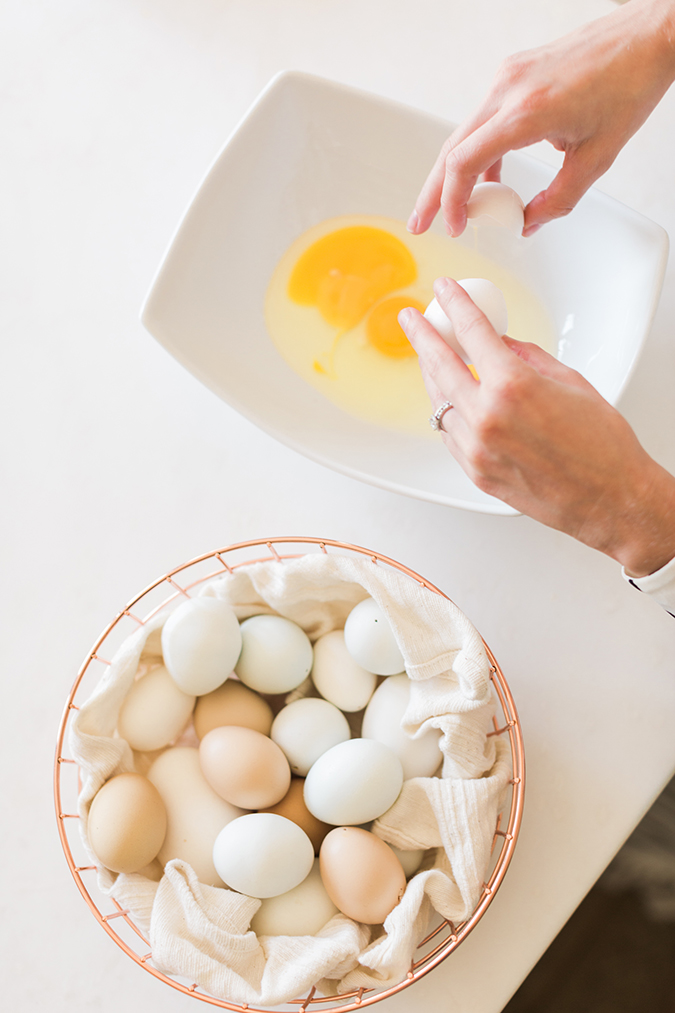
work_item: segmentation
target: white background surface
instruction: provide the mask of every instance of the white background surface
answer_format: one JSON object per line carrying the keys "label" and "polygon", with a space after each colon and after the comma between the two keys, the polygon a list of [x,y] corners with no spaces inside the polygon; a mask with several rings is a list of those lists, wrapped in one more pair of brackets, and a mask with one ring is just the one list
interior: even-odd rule
{"label": "white background surface", "polygon": [[[529,520],[466,513],[396,496],[327,471],[269,439],[205,390],[142,330],[138,311],[170,236],[204,171],[241,115],[274,73],[286,67],[315,72],[459,120],[479,102],[501,57],[541,43],[613,8],[609,0],[471,0],[121,0],[4,5],[0,50],[2,245],[1,253],[3,534],[2,683],[4,691],[2,885],[3,1004],[11,1010],[186,1011],[201,1008],[136,967],[97,927],[72,882],[56,834],[51,781],[54,744],[62,707],[77,669],[100,631],[130,597],[171,567],[199,553],[243,539],[284,534],[315,535],[357,542],[399,559],[438,585],[464,609],[494,650],[515,695],[523,723],[529,778],[524,825],[512,867],[489,915],[453,957],[412,988],[377,1009],[498,1013],[675,768],[675,621],[623,582],[615,563]],[[653,332],[621,407],[650,452],[674,471],[675,280],[670,270]],[[675,94],[669,94],[599,185],[674,233],[672,178]],[[556,165],[558,155],[545,148],[540,155]]]}

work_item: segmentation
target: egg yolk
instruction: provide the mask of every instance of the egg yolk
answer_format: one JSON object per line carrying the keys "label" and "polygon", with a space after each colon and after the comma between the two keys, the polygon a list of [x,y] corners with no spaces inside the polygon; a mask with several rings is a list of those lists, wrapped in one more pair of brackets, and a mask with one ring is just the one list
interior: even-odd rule
{"label": "egg yolk", "polygon": [[416,354],[398,322],[398,314],[403,308],[412,307],[423,313],[425,308],[419,301],[407,296],[395,296],[383,300],[373,308],[367,320],[366,327],[366,332],[369,343],[382,353],[392,358],[405,358]]}
{"label": "egg yolk", "polygon": [[323,317],[331,325],[345,331],[357,325],[373,305],[395,290],[411,284],[417,278],[417,268],[412,254],[398,238],[384,230],[369,226],[353,226],[337,230],[324,236],[311,245],[297,261],[289,279],[288,294],[291,300],[301,305],[316,306]]}

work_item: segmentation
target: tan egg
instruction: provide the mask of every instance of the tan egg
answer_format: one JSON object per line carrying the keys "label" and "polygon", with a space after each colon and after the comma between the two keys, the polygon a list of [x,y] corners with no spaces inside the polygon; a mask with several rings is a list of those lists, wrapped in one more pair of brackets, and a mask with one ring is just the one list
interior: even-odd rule
{"label": "tan egg", "polygon": [[113,872],[132,873],[140,870],[154,860],[160,850],[166,834],[167,822],[166,809],[158,791],[148,779],[138,773],[125,773],[113,777],[104,784],[92,801],[88,816],[87,831],[91,847],[100,862]]}
{"label": "tan egg", "polygon": [[406,887],[406,877],[400,862],[385,842],[370,832],[357,827],[338,827],[331,831],[325,838],[320,850],[320,870],[325,889],[333,903],[347,916],[365,924],[380,924],[400,901]]}
{"label": "tan egg", "polygon": [[268,737],[253,729],[237,726],[225,726],[212,729],[202,739],[199,750],[201,769],[208,783],[219,796],[233,805],[248,809],[260,809],[274,805],[284,797],[290,785],[291,775],[289,763],[281,749]]}
{"label": "tan egg", "polygon": [[148,752],[164,748],[178,737],[187,724],[195,704],[195,696],[184,693],[176,684],[165,667],[161,665],[152,669],[133,683],[120,711],[117,727],[119,735],[126,740],[134,750]]}
{"label": "tan egg", "polygon": [[196,733],[200,740],[214,728],[227,725],[236,725],[250,728],[268,736],[273,720],[273,713],[268,703],[255,692],[234,679],[228,679],[218,688],[212,692],[198,698],[193,720]]}
{"label": "tan egg", "polygon": [[318,854],[323,840],[332,827],[328,824],[319,820],[309,812],[304,801],[304,779],[295,776],[291,781],[290,788],[282,800],[275,805],[260,811],[268,812],[283,816],[300,826],[311,840],[315,853]]}

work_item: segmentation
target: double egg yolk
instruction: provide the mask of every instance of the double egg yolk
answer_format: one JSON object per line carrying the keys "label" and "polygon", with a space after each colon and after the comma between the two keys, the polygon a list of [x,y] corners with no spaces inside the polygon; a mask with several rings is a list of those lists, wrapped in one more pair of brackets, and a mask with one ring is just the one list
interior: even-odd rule
{"label": "double egg yolk", "polygon": [[288,297],[299,305],[316,307],[326,322],[338,331],[338,338],[365,320],[367,342],[381,353],[394,360],[416,355],[396,318],[403,308],[412,306],[424,313],[424,305],[409,296],[391,294],[412,284],[417,279],[417,266],[411,253],[399,239],[384,230],[369,226],[351,226],[329,233],[312,244],[300,257],[293,268],[288,285]]}

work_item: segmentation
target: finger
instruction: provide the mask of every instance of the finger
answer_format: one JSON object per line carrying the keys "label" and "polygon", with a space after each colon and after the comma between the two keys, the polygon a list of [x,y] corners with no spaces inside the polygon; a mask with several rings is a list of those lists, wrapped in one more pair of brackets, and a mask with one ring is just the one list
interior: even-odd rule
{"label": "finger", "polygon": [[566,152],[562,167],[548,188],[535,196],[525,209],[525,224],[523,232],[524,236],[532,235],[538,227],[570,213],[584,194],[605,170],[606,166],[598,164],[595,158],[590,157],[580,149]]}
{"label": "finger", "polygon": [[523,128],[518,122],[505,114],[498,112],[475,130],[465,140],[454,147],[448,154],[445,161],[445,172],[440,200],[444,223],[449,234],[455,237],[461,235],[466,225],[466,206],[478,177],[492,168],[508,151],[522,147],[532,142],[530,136],[523,133]]}
{"label": "finger", "polygon": [[402,310],[398,317],[399,322],[424,367],[442,393],[444,399],[451,400],[454,404],[461,403],[463,399],[471,396],[478,384],[473,375],[464,362],[446,343],[425,317],[413,308]]}
{"label": "finger", "polygon": [[423,186],[415,204],[415,208],[408,222],[408,231],[418,234],[428,229],[439,209],[445,174],[446,159],[451,151],[490,117],[493,112],[492,104],[487,100],[475,113],[456,128],[443,146],[436,161]]}
{"label": "finger", "polygon": [[540,375],[552,380],[582,389],[587,390],[591,385],[580,373],[564,364],[540,346],[530,342],[521,342],[506,335],[502,340],[519,358],[537,371]]}
{"label": "finger", "polygon": [[434,284],[434,291],[439,304],[451,321],[458,341],[475,367],[480,377],[487,378],[498,369],[513,368],[513,355],[501,339],[485,316],[459,284],[451,279],[439,278]]}
{"label": "finger", "polygon": [[501,177],[502,159],[500,158],[491,166],[483,172],[482,177],[483,181],[488,182],[501,182]]}

